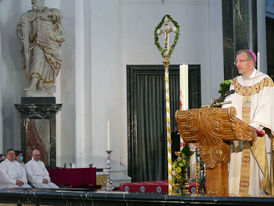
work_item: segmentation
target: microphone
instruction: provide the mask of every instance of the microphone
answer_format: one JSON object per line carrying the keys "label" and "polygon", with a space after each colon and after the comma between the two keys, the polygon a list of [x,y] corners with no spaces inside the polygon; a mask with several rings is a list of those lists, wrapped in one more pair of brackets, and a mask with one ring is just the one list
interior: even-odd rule
{"label": "microphone", "polygon": [[236,92],[235,91],[234,89],[232,90],[231,90],[224,94],[227,94],[227,96],[232,94]]}
{"label": "microphone", "polygon": [[230,103],[232,102],[224,102],[225,98],[230,95],[236,92],[235,91],[233,88],[233,90],[227,91],[220,97],[218,99],[214,99],[213,102],[208,106],[211,107],[220,107],[224,104]]}

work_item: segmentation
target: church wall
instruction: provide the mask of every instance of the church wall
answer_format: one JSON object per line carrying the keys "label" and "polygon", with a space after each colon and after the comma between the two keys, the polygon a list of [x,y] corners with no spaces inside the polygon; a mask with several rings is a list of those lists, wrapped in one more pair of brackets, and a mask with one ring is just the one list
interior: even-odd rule
{"label": "church wall", "polygon": [[[0,153],[4,152],[3,151],[3,120],[2,111],[0,114]],[[2,35],[1,28],[1,20],[0,22],[0,81],[2,78],[2,37],[1,33]],[[0,84],[0,110],[1,112],[3,108],[2,99],[2,84]],[[0,14],[4,12],[2,10],[1,8],[3,7],[0,7]],[[1,19],[1,15],[0,17]],[[0,1],[1,3],[1,0]]]}
{"label": "church wall", "polygon": [[[121,127],[121,116],[124,109],[121,104],[121,75],[122,69],[120,65],[120,46],[121,42],[119,30],[120,25],[119,20],[119,0],[110,1],[105,0],[101,1],[93,1],[91,7],[91,89],[91,115],[92,129],[91,133],[92,143],[92,162],[99,167],[103,167],[106,163],[105,159],[106,155],[106,122],[110,120],[110,149],[113,150],[112,157],[113,162],[120,163],[120,149]],[[128,153],[124,153],[125,156]]]}
{"label": "church wall", "polygon": [[167,1],[163,4],[159,1],[143,1],[125,0],[121,2],[120,10],[121,20],[121,44],[122,80],[121,86],[123,98],[122,97],[123,113],[122,119],[123,125],[121,140],[122,144],[121,161],[127,165],[127,156],[123,155],[127,150],[127,144],[126,89],[126,64],[162,64],[163,60],[158,50],[154,44],[154,40],[153,33],[155,28],[165,14],[169,14],[177,21],[180,26],[180,37],[171,58],[171,64],[201,64],[201,76],[202,104],[206,104],[210,103],[212,97],[217,97],[219,84],[223,79],[223,69],[222,42],[221,1],[206,1],[202,0],[192,1]]}
{"label": "church wall", "polygon": [[110,129],[111,137],[111,147],[114,151],[112,154],[112,159],[119,164],[119,150],[120,145],[116,138],[120,136],[120,92],[119,79],[120,79],[119,68],[119,1],[97,1],[81,0],[77,1],[60,1],[60,7],[64,14],[64,18],[63,25],[66,32],[66,41],[63,46],[64,64],[64,69],[62,73],[60,82],[61,86],[61,102],[63,106],[60,117],[60,121],[61,125],[59,134],[61,138],[57,152],[57,156],[60,155],[59,164],[61,166],[66,162],[75,162],[77,167],[86,167],[91,163],[97,167],[105,167],[106,161],[106,123],[108,119],[111,125]]}
{"label": "church wall", "polygon": [[24,8],[28,7],[29,3],[23,1],[9,0],[2,0],[0,3],[0,10],[1,40],[2,44],[1,47],[2,51],[1,58],[1,112],[3,132],[1,134],[1,141],[3,141],[3,149],[1,146],[1,150],[13,147],[16,149],[21,149],[21,140],[20,119],[20,115],[15,108],[13,104],[19,103],[23,94],[23,89],[27,84],[27,80],[21,64],[22,61],[20,53],[21,46],[19,41],[16,36],[16,25],[21,15],[25,10]]}
{"label": "church wall", "polygon": [[[1,124],[2,130],[0,139],[3,143],[0,149],[3,150],[12,147],[16,149],[21,149],[21,144],[20,115],[13,105],[20,103],[20,100],[24,93],[23,89],[27,87],[28,83],[25,73],[22,67],[22,60],[20,52],[21,46],[20,42],[16,36],[16,26],[21,15],[22,14],[31,8],[31,0],[2,0],[0,3],[0,9],[1,41],[2,42],[1,48],[3,51],[1,57],[2,60],[0,65],[1,67],[1,112],[2,110],[1,116],[3,124]],[[57,85],[57,94],[56,92],[57,103],[62,103],[60,93],[62,70],[60,75],[58,76]],[[45,2],[46,6],[53,8],[60,8],[60,0],[51,1],[47,0]],[[74,143],[70,143],[72,149],[66,146],[66,150],[62,152],[66,155],[66,151],[74,151],[73,147]],[[58,122],[59,113],[57,116],[57,132],[60,131],[60,121]],[[59,143],[57,146],[57,159],[60,158],[60,147],[58,150]],[[69,158],[74,157],[74,153],[73,152]],[[69,136],[64,131],[65,137]],[[57,137],[57,142],[61,139]]]}
{"label": "church wall", "polygon": [[76,60],[76,44],[75,40],[76,30],[75,20],[76,16],[75,7],[75,0],[68,0],[66,1],[60,0],[60,9],[64,16],[63,21],[63,25],[65,33],[65,41],[62,46],[63,60],[63,68],[59,76],[59,85],[57,83],[57,87],[59,86],[59,90],[57,100],[59,99],[58,103],[63,103],[61,111],[57,114],[57,135],[56,140],[57,148],[57,165],[62,166],[66,163],[75,163],[76,139],[76,109],[75,100],[76,96],[75,91],[75,73],[77,69]]}
{"label": "church wall", "polygon": [[[206,102],[212,87],[210,79],[210,52],[217,48],[218,42],[212,43],[210,37],[210,25],[213,21],[210,17],[210,6],[209,1],[202,0],[192,1],[167,1],[163,4],[159,1],[135,1],[115,0],[110,2],[106,0],[94,1],[81,0],[76,2],[72,0],[46,1],[46,6],[60,8],[64,15],[63,25],[66,32],[65,36],[66,41],[63,45],[64,68],[58,77],[56,94],[57,102],[63,104],[62,110],[57,114],[57,165],[61,166],[66,162],[75,162],[80,166],[87,166],[90,162],[99,167],[105,165],[106,135],[106,121],[110,120],[111,146],[113,160],[126,166],[127,158],[126,69],[126,64],[161,64],[162,60],[159,53],[154,44],[153,31],[163,16],[168,12],[181,26],[181,36],[171,59],[171,64],[201,64],[202,77],[202,101]],[[17,6],[15,18],[2,12],[1,22],[5,31],[2,35],[5,40],[5,46],[13,50],[9,52],[5,50],[2,56],[6,59],[2,65],[4,85],[11,85],[6,88],[2,88],[3,95],[3,107],[7,108],[3,114],[3,129],[5,148],[9,145],[20,146],[20,125],[18,112],[14,109],[13,104],[19,102],[27,83],[24,72],[21,68],[20,44],[15,35],[15,27],[21,14],[31,8],[30,1],[10,1],[4,0],[0,3],[7,8]],[[10,31],[5,28],[9,25],[14,25]],[[220,25],[213,28],[219,32]],[[10,69],[14,71],[11,79]],[[10,138],[15,135],[18,138]]]}
{"label": "church wall", "polygon": [[[60,8],[64,15],[63,23],[66,41],[63,45],[64,67],[57,79],[57,90],[56,95],[57,103],[63,103],[62,111],[57,114],[57,165],[62,167],[65,162],[74,162],[79,167],[87,167],[91,162],[97,167],[104,167],[106,163],[106,121],[110,120],[110,134],[113,163],[121,164],[127,168],[127,139],[126,64],[162,64],[162,58],[154,43],[153,33],[155,28],[165,14],[170,14],[180,25],[180,37],[171,59],[171,64],[201,64],[202,98],[202,104],[209,104],[212,98],[218,97],[219,84],[223,79],[222,12],[220,0],[92,0],[60,0],[56,1],[46,0],[46,6]],[[20,43],[16,36],[16,25],[22,13],[31,8],[30,0],[0,0],[0,42],[1,46],[0,57],[1,96],[0,103],[1,112],[0,119],[3,123],[0,127],[0,149],[11,147],[20,148],[20,115],[13,105],[20,102],[23,90],[28,84],[21,64]]]}

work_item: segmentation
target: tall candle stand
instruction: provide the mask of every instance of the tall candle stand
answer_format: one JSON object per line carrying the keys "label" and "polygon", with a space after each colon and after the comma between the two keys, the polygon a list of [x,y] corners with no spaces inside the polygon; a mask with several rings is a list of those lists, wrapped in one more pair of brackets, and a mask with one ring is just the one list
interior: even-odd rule
{"label": "tall candle stand", "polygon": [[110,168],[111,170],[110,161],[111,153],[112,151],[110,150],[108,150],[106,151],[107,155],[107,165],[106,170],[107,174],[106,185],[106,191],[112,191],[114,187],[112,185],[112,180],[110,176]]}
{"label": "tall candle stand", "polygon": [[199,177],[200,171],[199,173],[200,169],[200,149],[198,148],[194,149],[196,150],[196,194],[198,195],[200,192]]}
{"label": "tall candle stand", "polygon": [[189,186],[188,171],[188,167],[186,167],[184,173],[185,171],[185,182],[183,186],[183,194],[187,194],[185,195],[190,194],[189,191]]}

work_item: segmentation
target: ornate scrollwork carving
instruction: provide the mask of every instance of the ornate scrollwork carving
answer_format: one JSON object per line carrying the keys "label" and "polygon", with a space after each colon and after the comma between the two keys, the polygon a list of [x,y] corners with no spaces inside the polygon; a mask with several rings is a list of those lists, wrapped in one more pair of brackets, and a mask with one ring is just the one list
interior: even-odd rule
{"label": "ornate scrollwork carving", "polygon": [[185,142],[197,142],[201,150],[201,156],[206,165],[207,168],[214,168],[217,163],[226,163],[230,161],[230,147],[227,141],[237,140],[248,141],[253,140],[256,136],[256,131],[252,128],[246,123],[236,118],[236,109],[233,107],[229,108],[205,108],[193,109],[184,111],[176,110],[176,119],[180,133]]}

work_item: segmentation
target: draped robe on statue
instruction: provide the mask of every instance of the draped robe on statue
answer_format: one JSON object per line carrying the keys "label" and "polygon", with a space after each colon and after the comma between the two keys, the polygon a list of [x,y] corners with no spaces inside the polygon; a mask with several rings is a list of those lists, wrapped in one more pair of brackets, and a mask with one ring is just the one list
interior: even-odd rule
{"label": "draped robe on statue", "polygon": [[229,195],[252,196],[257,196],[265,194],[271,194],[273,190],[273,184],[270,183],[270,173],[272,173],[272,183],[273,181],[273,160],[271,160],[271,141],[273,141],[274,127],[274,107],[273,109],[274,91],[273,82],[270,77],[260,72],[255,69],[250,78],[245,80],[242,75],[233,79],[230,90],[235,90],[235,93],[229,96],[225,101],[232,101],[232,103],[224,106],[224,107],[235,106],[237,113],[237,117],[242,120],[259,129],[263,129],[266,134],[262,137],[257,137],[255,141],[251,143],[240,141],[234,141],[231,145],[231,158],[229,168]]}
{"label": "draped robe on statue", "polygon": [[49,8],[45,7],[41,10],[30,10],[25,13],[21,16],[20,20],[17,26],[17,36],[22,43],[22,52],[24,59],[24,68],[27,75],[31,81],[34,75],[38,77],[40,81],[39,85],[44,89],[48,89],[50,93],[55,92],[50,90],[54,85],[59,71],[62,66],[61,45],[65,40],[63,36],[64,32],[62,27],[61,20],[63,17],[62,13],[57,9]]}
{"label": "draped robe on statue", "polygon": [[[26,165],[26,170],[28,178],[32,185],[37,188],[59,188],[58,186],[51,182],[50,181],[49,173],[48,172],[43,162],[39,160],[40,161],[37,161],[32,158]],[[45,179],[49,180],[47,184],[43,183],[44,178]]]}
{"label": "draped robe on statue", "polygon": [[[17,161],[13,161],[13,162],[7,159],[5,159],[0,165],[0,188],[31,188],[27,183],[27,179],[25,170],[23,166],[18,162]],[[21,181],[25,183],[21,186],[16,185],[16,180],[20,180]]]}

